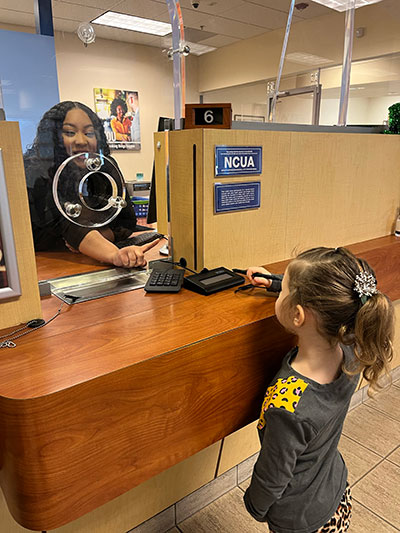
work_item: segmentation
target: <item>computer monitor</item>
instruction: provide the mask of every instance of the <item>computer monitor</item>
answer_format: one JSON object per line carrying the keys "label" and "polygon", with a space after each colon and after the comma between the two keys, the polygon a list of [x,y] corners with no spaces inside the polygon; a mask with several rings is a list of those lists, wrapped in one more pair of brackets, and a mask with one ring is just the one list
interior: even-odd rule
{"label": "computer monitor", "polygon": [[[149,202],[147,219],[147,223],[150,224],[157,222],[157,213],[156,194],[155,171],[155,164],[153,160],[153,164]],[[158,123],[158,132],[166,131],[170,131],[174,129],[174,119],[164,117],[160,117]]]}

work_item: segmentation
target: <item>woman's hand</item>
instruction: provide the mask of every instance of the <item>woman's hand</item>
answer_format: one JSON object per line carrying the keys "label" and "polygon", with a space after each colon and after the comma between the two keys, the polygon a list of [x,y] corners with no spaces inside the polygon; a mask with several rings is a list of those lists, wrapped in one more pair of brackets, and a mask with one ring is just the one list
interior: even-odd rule
{"label": "woman's hand", "polygon": [[254,277],[253,279],[253,274],[256,274],[257,272],[265,274],[270,274],[270,272],[264,268],[262,267],[249,267],[246,273],[247,277],[248,277],[251,284],[255,286],[262,287],[267,287],[267,288],[271,286],[272,281],[264,278],[258,277]]}
{"label": "woman's hand", "polygon": [[159,243],[160,239],[155,240],[150,243],[140,246],[131,246],[125,247],[121,249],[117,249],[115,253],[112,258],[112,264],[117,267],[129,268],[138,267],[144,267],[147,265],[147,261],[144,256],[145,253]]}
{"label": "woman's hand", "polygon": [[117,248],[115,244],[106,238],[98,230],[93,230],[88,232],[82,240],[79,246],[79,252],[101,262],[124,268],[143,267],[147,264],[144,254],[159,243],[160,239],[155,240],[150,243],[140,246],[130,246],[120,249]]}

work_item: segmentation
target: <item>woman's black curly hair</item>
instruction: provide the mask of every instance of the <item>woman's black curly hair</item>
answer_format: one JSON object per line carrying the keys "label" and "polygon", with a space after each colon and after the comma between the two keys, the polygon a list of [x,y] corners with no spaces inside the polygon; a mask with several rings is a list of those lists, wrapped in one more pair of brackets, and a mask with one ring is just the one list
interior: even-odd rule
{"label": "woman's black curly hair", "polygon": [[117,116],[117,112],[116,110],[118,106],[121,106],[124,112],[124,114],[127,113],[127,107],[126,103],[123,99],[119,98],[115,98],[112,102],[110,106],[110,111],[112,115]]}
{"label": "woman's black curly hair", "polygon": [[68,112],[75,108],[80,109],[86,113],[93,125],[95,132],[97,143],[97,152],[100,152],[107,156],[111,153],[107,143],[102,122],[94,112],[88,107],[80,102],[68,101],[63,101],[54,106],[44,114],[38,125],[36,136],[32,145],[26,152],[24,156],[25,163],[30,162],[35,162],[44,164],[49,167],[57,168],[70,155],[66,152],[62,138],[62,129],[65,118]]}

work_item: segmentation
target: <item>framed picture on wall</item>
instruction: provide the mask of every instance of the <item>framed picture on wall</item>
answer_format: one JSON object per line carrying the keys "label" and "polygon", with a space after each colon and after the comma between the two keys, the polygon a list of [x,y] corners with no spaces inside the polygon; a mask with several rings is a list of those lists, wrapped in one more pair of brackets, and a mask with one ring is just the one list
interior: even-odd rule
{"label": "framed picture on wall", "polygon": [[20,281],[11,219],[6,182],[5,177],[5,172],[3,162],[2,151],[0,148],[0,300],[12,298],[21,295]]}
{"label": "framed picture on wall", "polygon": [[141,137],[139,107],[139,96],[137,91],[99,88],[94,89],[95,110],[99,118],[102,120],[106,137],[110,150],[132,150],[137,151],[141,150]]}

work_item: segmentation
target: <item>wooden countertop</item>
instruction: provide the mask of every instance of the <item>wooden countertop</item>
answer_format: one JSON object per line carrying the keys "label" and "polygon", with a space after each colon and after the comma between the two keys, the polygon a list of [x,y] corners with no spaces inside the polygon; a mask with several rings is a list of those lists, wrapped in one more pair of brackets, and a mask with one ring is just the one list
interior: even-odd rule
{"label": "wooden countertop", "polygon": [[[140,289],[125,293],[64,307],[59,317],[41,329],[17,340],[17,348],[0,350],[0,483],[10,510],[17,522],[30,529],[41,530],[54,529],[103,504],[256,419],[265,388],[294,339],[284,332],[274,317],[274,298],[259,290],[235,294],[233,289],[205,297],[183,289],[177,294],[147,294]],[[379,288],[393,299],[400,298],[399,276],[400,240],[389,236],[349,247],[359,255],[366,258],[376,270]],[[41,253],[36,256],[39,280],[105,268],[84,257],[68,253]],[[42,300],[44,318],[50,319],[62,302],[53,296]],[[287,261],[268,266],[272,272],[283,272]]]}
{"label": "wooden countertop", "polygon": [[[120,369],[243,326],[274,314],[274,296],[265,297],[265,291],[252,291],[252,295],[242,293],[234,294],[234,289],[215,294],[207,297],[183,289],[177,294],[148,294],[141,289],[69,306],[65,304],[59,317],[44,327],[16,341],[18,346],[13,349],[3,349],[1,355],[0,396],[17,399],[25,399],[51,394]],[[80,256],[66,252],[61,253],[37,253],[38,279],[45,279],[106,268]],[[62,303],[57,297],[42,298],[43,318],[48,319],[55,314]]]}

